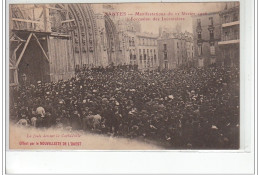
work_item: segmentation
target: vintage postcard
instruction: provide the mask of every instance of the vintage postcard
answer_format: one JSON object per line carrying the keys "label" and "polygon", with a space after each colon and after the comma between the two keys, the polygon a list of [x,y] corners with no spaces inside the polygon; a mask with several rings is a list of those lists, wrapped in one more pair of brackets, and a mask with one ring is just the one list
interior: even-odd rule
{"label": "vintage postcard", "polygon": [[9,135],[9,150],[160,150],[176,150],[199,149],[240,150],[240,2],[189,3],[140,3],[86,4],[82,3],[58,4],[9,4]]}

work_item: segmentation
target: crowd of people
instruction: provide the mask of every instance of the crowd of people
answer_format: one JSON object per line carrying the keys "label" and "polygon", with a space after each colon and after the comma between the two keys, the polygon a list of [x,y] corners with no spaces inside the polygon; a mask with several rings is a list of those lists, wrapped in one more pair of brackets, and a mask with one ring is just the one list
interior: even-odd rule
{"label": "crowd of people", "polygon": [[[239,68],[233,67],[223,67],[215,66],[199,68],[195,67],[186,68],[184,67],[171,70],[156,70],[144,72],[140,71],[135,67],[129,66],[114,66],[109,68],[94,68],[77,71],[77,75],[69,80],[46,83],[38,82],[37,85],[22,85],[17,92],[14,92],[15,102],[10,111],[11,119],[17,123],[21,119],[28,121],[28,125],[33,125],[36,127],[55,127],[64,128],[69,127],[73,130],[86,130],[103,134],[110,133],[120,137],[143,139],[155,142],[171,149],[235,149],[239,147]],[[37,124],[32,124],[37,118]],[[91,121],[95,126],[90,125]]]}

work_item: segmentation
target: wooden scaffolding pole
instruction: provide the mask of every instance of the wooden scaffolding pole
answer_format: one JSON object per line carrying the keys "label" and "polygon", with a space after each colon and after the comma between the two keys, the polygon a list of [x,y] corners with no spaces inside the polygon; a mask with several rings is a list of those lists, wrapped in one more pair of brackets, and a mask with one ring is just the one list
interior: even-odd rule
{"label": "wooden scaffolding pole", "polygon": [[11,66],[14,67],[15,67],[16,63],[16,53],[17,51],[23,43],[22,42],[19,44],[18,45],[14,50],[12,55],[10,55],[12,58],[10,61]]}
{"label": "wooden scaffolding pole", "polygon": [[31,32],[27,40],[26,41],[26,42],[20,55],[16,63],[15,67],[18,68],[18,66],[22,58],[27,47],[32,36],[32,34]]}
{"label": "wooden scaffolding pole", "polygon": [[36,39],[37,43],[41,49],[48,62],[49,62],[49,59],[46,53],[38,39],[36,35],[33,33],[34,38]]}

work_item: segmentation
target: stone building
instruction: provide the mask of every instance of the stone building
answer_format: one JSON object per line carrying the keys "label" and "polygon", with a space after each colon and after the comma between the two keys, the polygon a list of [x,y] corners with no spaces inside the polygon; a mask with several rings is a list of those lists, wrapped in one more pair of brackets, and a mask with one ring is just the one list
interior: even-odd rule
{"label": "stone building", "polygon": [[139,22],[127,21],[116,15],[110,15],[117,10],[111,4],[12,4],[10,7],[10,28],[9,32],[10,40],[10,86],[17,86],[22,80],[25,75],[28,82],[33,83],[40,81],[47,82],[51,81],[66,80],[74,76],[77,71],[84,68],[98,67],[100,66],[105,67],[111,65],[129,64],[138,65],[141,70],[158,68],[158,55],[156,43],[157,37],[151,34],[141,32],[141,26]]}
{"label": "stone building", "polygon": [[191,63],[193,59],[194,54],[193,39],[192,34],[187,32],[183,33],[172,33],[164,31],[165,32],[162,32],[160,37],[158,40],[158,47],[159,65],[160,69],[174,69],[182,65],[187,65]]}
{"label": "stone building", "polygon": [[218,42],[220,48],[222,53],[222,57],[221,61],[222,65],[232,66],[235,65],[239,65],[239,61],[240,57],[239,50],[240,39],[239,34],[239,27],[240,23],[239,16],[239,2],[232,2],[234,3],[230,3],[226,4],[225,9],[218,14],[220,14],[221,22],[221,41]]}
{"label": "stone building", "polygon": [[136,65],[138,64],[137,59],[137,38],[136,33],[140,32],[141,28],[140,24],[137,22],[132,22],[130,21],[128,22],[121,19],[119,19],[119,20],[115,22],[119,31],[120,45],[120,51],[122,52],[122,56],[123,64],[129,64]]}
{"label": "stone building", "polygon": [[158,37],[159,36],[148,33],[138,33],[136,34],[137,38],[137,45],[136,50],[137,48],[137,55],[138,61],[137,61],[139,69],[144,70],[152,70],[157,69],[159,65],[158,56],[157,39]]}
{"label": "stone building", "polygon": [[203,66],[213,64],[219,61],[221,56],[220,51],[218,44],[218,40],[219,42],[221,38],[221,26],[219,12],[211,12],[213,13],[209,13],[202,15],[200,15],[192,16],[192,23],[194,38],[194,53],[195,58],[197,61],[197,66]]}
{"label": "stone building", "polygon": [[12,4],[10,7],[10,28],[9,33],[10,43],[10,85],[15,86],[22,81],[22,75],[26,75],[29,82],[34,83],[38,81],[48,82],[51,81],[57,81],[61,79],[65,80],[74,76],[76,70],[86,67],[90,67],[107,66],[111,64],[118,65],[124,62],[124,58],[120,49],[121,45],[118,30],[112,18],[108,15],[102,12],[105,7],[101,5],[91,4],[29,4],[24,5],[20,4]]}
{"label": "stone building", "polygon": [[193,34],[190,33],[186,31],[184,34],[185,35],[186,45],[187,58],[188,64],[192,64],[193,66],[194,62],[194,47]]}
{"label": "stone building", "polygon": [[[120,52],[121,52],[120,56],[123,57],[119,60],[122,60],[122,64],[125,64],[138,65],[138,69],[143,71],[148,70],[152,70],[158,68],[159,64],[158,59],[157,40],[158,36],[150,33],[142,32],[141,30],[141,26],[140,22],[136,21],[127,21],[122,18],[118,17],[119,18],[113,17],[111,18],[116,26],[118,32],[119,38]],[[118,11],[115,9],[113,9],[113,11]]]}

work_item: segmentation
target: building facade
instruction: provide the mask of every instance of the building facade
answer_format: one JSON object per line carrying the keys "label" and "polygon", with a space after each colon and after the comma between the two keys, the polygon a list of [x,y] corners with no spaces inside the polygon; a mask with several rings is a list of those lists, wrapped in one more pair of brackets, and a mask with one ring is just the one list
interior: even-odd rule
{"label": "building facade", "polygon": [[136,49],[138,68],[141,70],[153,70],[158,68],[159,64],[158,57],[158,53],[157,40],[158,36],[148,33],[137,33],[136,35],[137,41],[137,45]]}
{"label": "building facade", "polygon": [[139,22],[133,21],[128,21],[119,19],[115,19],[114,23],[115,23],[118,29],[119,33],[120,50],[122,58],[123,64],[138,65],[138,69],[143,71],[148,70],[153,70],[157,68],[158,68],[159,64],[158,59],[158,55],[157,40],[158,36],[150,33],[141,32],[141,26]]}
{"label": "building facade", "polygon": [[47,82],[52,81],[57,81],[61,79],[65,80],[74,76],[76,70],[86,67],[96,67],[101,66],[105,67],[111,64],[118,65],[124,62],[122,54],[120,50],[119,33],[114,22],[109,15],[102,13],[103,7],[94,8],[91,4],[30,4],[22,5],[19,4],[15,5],[10,5],[10,55],[10,85],[17,85],[22,78],[22,75],[26,75],[28,80],[32,83],[39,81]]}
{"label": "building facade", "polygon": [[139,22],[131,21],[127,21],[115,15],[109,15],[118,10],[111,5],[107,4],[42,4],[38,5],[32,4],[18,5],[10,5],[10,74],[10,82],[11,86],[17,86],[22,79],[22,75],[25,75],[30,83],[34,83],[38,81],[48,82],[50,81],[67,80],[74,76],[79,69],[103,66],[128,64],[137,65],[142,70],[158,68],[158,54],[156,42],[157,36],[150,34],[141,32],[141,26]]}
{"label": "building facade", "polygon": [[234,3],[232,4],[227,4],[224,10],[220,12],[221,24],[221,33],[222,33],[221,37],[221,41],[218,42],[220,48],[222,52],[222,59],[221,61],[222,65],[230,66],[234,66],[235,65],[239,66],[240,55],[239,52],[239,46],[240,42],[239,29],[240,22],[239,21],[239,3]]}
{"label": "building facade", "polygon": [[194,47],[193,34],[189,33],[190,32],[186,32],[184,33],[185,37],[186,45],[187,58],[188,64],[194,65]]}
{"label": "building facade", "polygon": [[158,40],[158,47],[159,65],[160,69],[174,69],[182,65],[188,65],[192,62],[194,55],[194,50],[192,34],[188,33],[189,32],[181,33],[171,33],[163,32],[159,39]]}
{"label": "building facade", "polygon": [[126,21],[120,20],[116,22],[119,24],[118,27],[119,28],[121,32],[120,33],[121,38],[120,45],[122,45],[120,50],[123,54],[122,55],[123,64],[124,64],[138,65],[137,58],[137,38],[136,33],[140,32],[140,24],[137,22],[130,22],[126,23]]}
{"label": "building facade", "polygon": [[192,17],[192,23],[194,38],[194,52],[197,64],[197,66],[201,67],[207,65],[218,63],[220,60],[221,55],[218,43],[221,39],[221,26],[219,12],[213,12],[215,13],[210,13],[202,15],[197,15]]}

